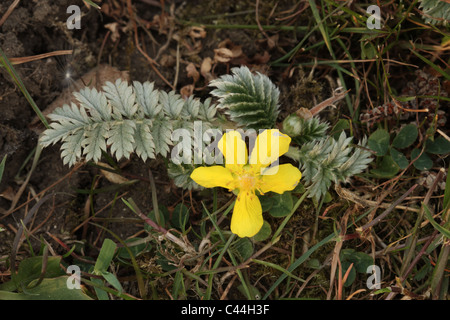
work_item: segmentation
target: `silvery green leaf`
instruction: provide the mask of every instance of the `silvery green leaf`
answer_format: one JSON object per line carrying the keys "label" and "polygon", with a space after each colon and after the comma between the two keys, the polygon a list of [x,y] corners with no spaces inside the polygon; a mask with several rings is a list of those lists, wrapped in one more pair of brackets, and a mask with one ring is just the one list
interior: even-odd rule
{"label": "silvery green leaf", "polygon": [[92,160],[96,162],[100,160],[102,154],[102,150],[105,151],[107,150],[106,142],[109,126],[109,122],[103,122],[99,123],[94,123],[86,127],[85,128],[85,139],[81,142],[81,146],[84,148],[83,153],[85,156],[85,160],[88,161]]}
{"label": "silvery green leaf", "polygon": [[184,101],[184,104],[182,110],[182,115],[184,118],[193,119],[197,119],[198,117],[200,105],[201,104],[199,100],[198,99],[194,99],[194,96],[190,96],[189,98]]}
{"label": "silvery green leaf", "polygon": [[354,152],[350,158],[340,167],[344,177],[347,178],[362,172],[367,168],[369,163],[373,161],[371,152],[365,149],[367,145],[367,137],[364,137],[360,143],[359,142],[359,147],[356,147]]}
{"label": "silvery green leaf", "polygon": [[89,118],[84,108],[82,107],[79,108],[76,104],[72,103],[71,102],[71,106],[65,104],[60,108],[56,108],[53,113],[48,116],[53,121],[65,122],[82,125],[89,123]]}
{"label": "silvery green leaf", "polygon": [[65,139],[68,135],[72,134],[89,123],[89,118],[83,108],[78,108],[73,102],[71,106],[65,105],[61,108],[57,108],[53,113],[49,115],[49,118],[54,121],[50,125],[49,129],[45,130],[39,142],[45,147]]}
{"label": "silvery green leaf", "polygon": [[107,120],[111,119],[111,107],[108,103],[105,94],[96,90],[95,88],[91,89],[87,87],[78,92],[72,93],[80,103],[82,107],[85,107],[89,112],[94,121],[98,121]]}
{"label": "silvery green leaf", "polygon": [[160,154],[166,158],[169,151],[169,146],[172,145],[171,137],[172,133],[172,125],[170,121],[163,117],[159,117],[153,121],[152,129],[152,133],[155,146],[155,153]]}
{"label": "silvery green leaf", "polygon": [[193,165],[187,164],[176,165],[172,163],[169,163],[168,168],[168,174],[171,179],[173,179],[175,185],[181,188],[184,188],[189,190],[194,189],[201,189],[201,187],[194,181],[190,178],[191,173],[195,168]]}
{"label": "silvery green leaf", "polygon": [[160,100],[159,100],[166,115],[171,119],[175,119],[179,117],[183,108],[184,102],[184,101],[179,94],[177,94],[173,91],[167,93],[163,91],[162,91],[160,95]]}
{"label": "silvery green leaf", "polygon": [[162,105],[159,104],[159,91],[154,89],[154,84],[149,82],[141,83],[137,81],[134,81],[133,84],[136,95],[136,99],[138,103],[141,107],[145,116],[152,118],[156,117],[162,109]]}
{"label": "silvery green leaf", "polygon": [[213,121],[215,117],[217,109],[217,107],[215,104],[211,104],[212,99],[211,98],[207,98],[204,102],[200,104],[199,109],[199,119],[209,122]]}
{"label": "silvery green leaf", "polygon": [[109,132],[109,136],[107,142],[110,146],[111,154],[115,156],[119,161],[122,157],[129,158],[134,149],[134,132],[136,125],[135,121],[129,120],[125,120],[121,121],[116,121],[111,127]]}
{"label": "silvery green leaf", "polygon": [[152,120],[146,119],[141,123],[136,124],[134,139],[135,141],[135,151],[138,156],[145,162],[149,158],[151,159],[155,158],[155,146],[151,132]]}
{"label": "silvery green leaf", "polygon": [[114,84],[110,82],[106,82],[105,86],[103,86],[103,89],[114,110],[114,113],[119,113],[124,116],[130,119],[134,116],[137,110],[138,106],[136,103],[136,97],[132,87],[128,85],[127,81],[122,81],[119,77]]}
{"label": "silvery green leaf", "polygon": [[245,126],[246,128],[261,129],[274,128],[279,111],[278,101],[279,99],[279,89],[272,83],[268,77],[259,73],[253,74],[246,66],[238,68],[232,68],[233,75],[225,75],[210,82],[210,86],[217,87],[210,93],[219,98],[219,104],[218,108],[225,109],[231,120],[236,122],[240,126]]}
{"label": "silvery green leaf", "polygon": [[65,138],[63,143],[61,147],[62,153],[61,151],[61,156],[63,160],[64,165],[68,164],[70,166],[74,165],[81,156],[82,152],[82,141],[84,138],[84,131],[80,129],[74,132],[66,137]]}
{"label": "silvery green leaf", "polygon": [[[303,144],[300,148],[291,148],[287,154],[299,162],[302,175],[302,181],[306,186],[309,192],[308,196],[317,200],[325,194],[332,183],[337,183],[345,180],[354,175],[362,172],[372,160],[370,152],[360,148],[355,148],[350,145],[352,138],[347,136],[343,130],[337,141],[331,137]],[[367,142],[366,137],[361,143],[363,147]]]}

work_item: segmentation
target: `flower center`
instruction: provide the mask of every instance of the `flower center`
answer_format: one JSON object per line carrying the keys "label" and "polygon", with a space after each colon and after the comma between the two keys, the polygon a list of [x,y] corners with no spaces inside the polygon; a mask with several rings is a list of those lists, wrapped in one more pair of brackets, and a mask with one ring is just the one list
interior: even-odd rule
{"label": "flower center", "polygon": [[245,174],[239,177],[239,186],[241,190],[254,190],[256,186],[256,179],[253,175]]}

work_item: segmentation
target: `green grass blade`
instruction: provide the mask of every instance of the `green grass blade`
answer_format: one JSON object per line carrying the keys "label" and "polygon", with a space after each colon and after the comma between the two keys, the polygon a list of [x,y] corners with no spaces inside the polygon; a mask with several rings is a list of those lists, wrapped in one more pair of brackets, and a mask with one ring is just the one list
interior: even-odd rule
{"label": "green grass blade", "polygon": [[442,226],[435,221],[432,216],[430,211],[429,210],[427,205],[423,204],[422,204],[426,218],[429,220],[433,227],[449,239],[450,239],[450,230],[447,229]]}
{"label": "green grass blade", "polygon": [[36,104],[23,83],[20,77],[17,73],[15,69],[6,56],[4,52],[3,52],[0,47],[0,64],[2,64],[8,72],[18,86],[29,103],[41,121],[45,126],[47,128],[49,128],[48,122]]}
{"label": "green grass blade", "polygon": [[[287,270],[290,274],[291,273],[300,265],[308,259],[310,255],[316,251],[319,248],[330,241],[331,241],[337,236],[333,233],[323,239],[312,247],[300,257],[291,265],[289,267]],[[285,272],[284,274],[280,276],[276,282],[271,286],[262,299],[264,300],[268,298],[268,297],[283,280],[288,276]]]}
{"label": "green grass blade", "polygon": [[[445,212],[449,209],[450,197],[450,174],[447,173],[446,184],[445,183],[444,197],[443,204],[444,212]],[[450,164],[449,167],[448,172],[450,172]],[[1,174],[0,176],[0,182],[1,180]]]}
{"label": "green grass blade", "polygon": [[450,80],[450,74],[443,70],[437,65],[425,57],[411,49],[410,51],[424,62],[434,69],[436,71],[446,78],[448,80]]}
{"label": "green grass blade", "polygon": [[305,282],[305,280],[298,277],[292,274],[292,273],[278,265],[273,263],[256,259],[252,259],[252,261],[265,266],[270,267],[282,272],[288,276],[301,282]]}
{"label": "green grass blade", "polygon": [[85,3],[90,5],[94,7],[95,9],[99,9],[100,11],[101,7],[92,1],[90,0],[83,0],[84,3],[85,1]]}
{"label": "green grass blade", "polygon": [[111,262],[115,252],[115,250],[117,246],[113,241],[109,239],[105,239],[95,264],[94,269],[94,273],[101,275],[103,271],[104,273],[108,268]]}
{"label": "green grass blade", "polygon": [[6,154],[0,164],[0,182],[1,182],[5,166],[6,162],[7,155],[6,157]]}
{"label": "green grass blade", "polygon": [[321,19],[320,14],[317,8],[316,4],[314,0],[309,0],[310,7],[317,24],[320,31],[327,47],[330,53],[332,53],[332,51],[330,39],[329,35],[325,27],[324,26],[323,20]]}

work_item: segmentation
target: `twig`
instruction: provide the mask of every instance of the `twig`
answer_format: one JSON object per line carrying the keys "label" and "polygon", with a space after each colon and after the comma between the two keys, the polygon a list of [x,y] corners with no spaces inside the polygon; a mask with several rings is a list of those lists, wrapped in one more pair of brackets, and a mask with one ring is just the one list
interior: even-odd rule
{"label": "twig", "polygon": [[412,259],[415,249],[418,238],[418,230],[421,223],[423,219],[424,213],[424,206],[427,205],[432,194],[445,173],[445,169],[441,168],[426,195],[423,202],[422,206],[415,223],[412,234],[412,237],[408,239],[407,244],[408,248],[405,253],[403,263],[401,268],[400,273],[404,281],[406,277],[406,270],[409,263]]}
{"label": "twig", "polygon": [[413,191],[414,191],[418,184],[415,184],[398,199],[391,205],[381,214],[377,217],[368,223],[363,226],[356,229],[358,232],[362,232],[371,227],[372,227],[379,222],[385,217],[400,203]]}
{"label": "twig", "polygon": [[255,16],[256,22],[260,31],[266,38],[271,45],[273,45],[273,41],[267,34],[262,27],[259,20],[259,0],[256,0],[255,9]]}
{"label": "twig", "polygon": [[4,25],[3,24],[12,12],[16,6],[17,6],[20,1],[21,0],[15,0],[9,7],[5,14],[3,16],[0,21],[0,26]]}
{"label": "twig", "polygon": [[179,247],[183,249],[184,252],[189,253],[194,253],[196,252],[194,248],[193,247],[188,245],[163,227],[159,225],[142,213],[142,212],[137,206],[132,199],[127,199],[128,203],[132,206],[132,208],[139,217],[146,223],[158,232],[162,234],[164,237],[178,245]]}
{"label": "twig", "polygon": [[25,57],[21,57],[9,58],[10,62],[14,65],[25,63],[47,58],[53,56],[67,55],[71,55],[73,52],[73,50],[58,50],[52,52],[41,54],[30,56]]}
{"label": "twig", "polygon": [[[391,205],[387,203],[382,203],[378,205],[378,203],[379,202],[370,200],[364,199],[355,194],[348,190],[343,188],[339,185],[335,185],[335,190],[340,197],[344,199],[348,200],[363,206],[366,207],[376,207],[377,205],[381,208],[386,209],[388,209]],[[400,205],[395,206],[395,208],[396,209],[404,210],[419,213],[421,209]]]}

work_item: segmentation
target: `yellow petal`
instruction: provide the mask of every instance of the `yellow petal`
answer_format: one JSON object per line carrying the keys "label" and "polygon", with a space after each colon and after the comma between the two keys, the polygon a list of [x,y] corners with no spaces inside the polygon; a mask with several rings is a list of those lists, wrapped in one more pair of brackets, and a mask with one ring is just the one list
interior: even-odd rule
{"label": "yellow petal", "polygon": [[226,168],[222,166],[212,166],[208,167],[199,167],[195,169],[190,175],[191,179],[195,181],[198,184],[206,188],[221,187],[230,189],[234,189],[233,182],[234,179],[230,171]]}
{"label": "yellow petal", "polygon": [[257,136],[254,147],[251,153],[250,159],[250,163],[254,169],[260,169],[266,167],[279,159],[279,157],[286,153],[288,151],[291,140],[290,137],[282,133],[277,129],[271,129],[264,131]]}
{"label": "yellow petal", "polygon": [[263,224],[262,209],[261,204],[258,198],[254,193],[250,192],[240,192],[236,201],[231,221],[231,231],[236,234],[240,237],[251,237],[255,235],[261,228]]}
{"label": "yellow petal", "polygon": [[262,175],[262,182],[261,191],[264,193],[271,191],[281,194],[286,191],[290,191],[294,189],[297,185],[302,176],[299,169],[290,164],[283,164],[265,170]]}
{"label": "yellow petal", "polygon": [[225,166],[231,170],[235,171],[240,169],[246,164],[248,159],[247,148],[245,142],[242,138],[239,132],[235,130],[230,130],[222,136],[218,143],[218,147],[220,151],[221,151],[225,158]]}

